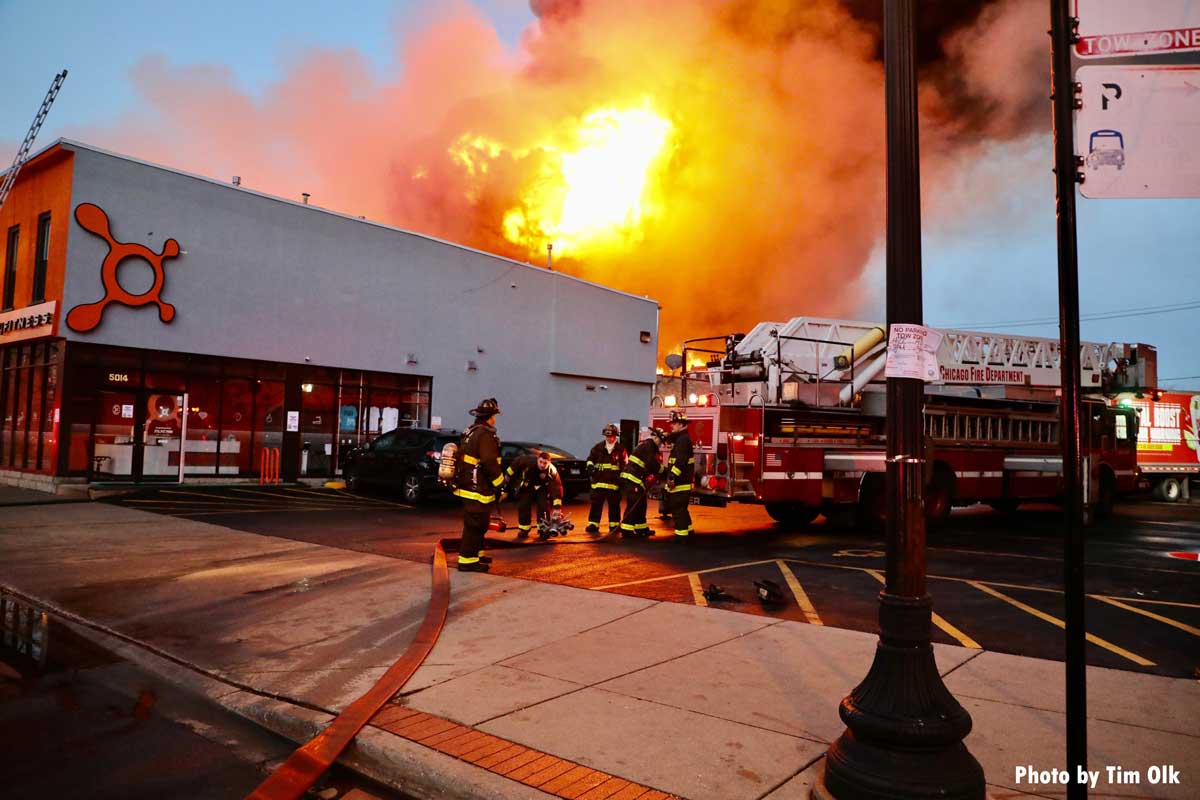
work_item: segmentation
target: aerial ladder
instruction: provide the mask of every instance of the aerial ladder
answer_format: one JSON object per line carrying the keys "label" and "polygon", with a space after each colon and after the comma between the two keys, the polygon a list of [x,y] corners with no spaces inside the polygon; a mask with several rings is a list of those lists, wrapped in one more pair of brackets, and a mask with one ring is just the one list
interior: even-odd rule
{"label": "aerial ladder", "polygon": [[28,158],[36,138],[69,72],[65,69],[55,76],[49,89],[24,139],[19,148],[11,166],[5,174],[3,182],[0,186],[0,209],[2,209],[9,193],[23,165]]}

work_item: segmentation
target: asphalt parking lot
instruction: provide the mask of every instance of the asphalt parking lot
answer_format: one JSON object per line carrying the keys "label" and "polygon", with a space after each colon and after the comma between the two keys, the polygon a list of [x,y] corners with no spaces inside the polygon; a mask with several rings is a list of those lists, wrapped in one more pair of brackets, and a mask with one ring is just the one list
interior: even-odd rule
{"label": "asphalt parking lot", "polygon": [[[567,504],[578,530],[566,537],[545,542],[515,543],[512,532],[488,534],[496,574],[669,601],[710,606],[873,632],[885,561],[883,540],[818,520],[800,531],[781,530],[756,506],[694,510],[697,535],[682,542],[665,530],[650,540],[594,539],[582,533],[586,503]],[[1086,557],[1088,657],[1091,664],[1182,677],[1200,677],[1200,563],[1170,555],[1200,552],[1200,506],[1139,502],[1120,505],[1113,519],[1089,531]],[[1060,510],[1036,505],[1007,518],[982,508],[958,509],[946,530],[930,534],[928,553],[929,588],[935,603],[934,641],[1058,660],[1064,658]],[[145,490],[107,500],[143,510],[206,521],[232,528],[412,560],[426,560],[434,540],[459,535],[459,510],[447,500],[412,507],[388,497],[305,487],[240,487],[198,488],[182,486]],[[770,581],[779,593],[763,603],[757,585]],[[515,508],[502,509],[510,524],[515,523]]]}

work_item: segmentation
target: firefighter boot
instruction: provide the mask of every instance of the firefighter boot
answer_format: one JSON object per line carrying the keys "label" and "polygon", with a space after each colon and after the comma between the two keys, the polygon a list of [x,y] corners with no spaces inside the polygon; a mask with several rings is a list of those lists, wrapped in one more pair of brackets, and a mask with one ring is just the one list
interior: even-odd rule
{"label": "firefighter boot", "polygon": [[458,571],[463,572],[488,572],[490,568],[490,563],[485,563],[482,559],[465,563],[460,560],[457,566]]}

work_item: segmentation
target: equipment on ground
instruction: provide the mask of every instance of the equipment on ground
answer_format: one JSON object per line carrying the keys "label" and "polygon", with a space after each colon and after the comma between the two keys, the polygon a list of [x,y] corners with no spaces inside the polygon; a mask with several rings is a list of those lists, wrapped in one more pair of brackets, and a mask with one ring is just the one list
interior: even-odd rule
{"label": "equipment on ground", "polygon": [[555,516],[544,516],[538,520],[539,539],[544,540],[554,536],[564,536],[574,529],[574,525],[565,512]]}
{"label": "equipment on ground", "polygon": [[703,590],[703,595],[706,600],[710,602],[738,602],[737,598],[727,593],[724,588],[714,584],[710,584]]}
{"label": "equipment on ground", "polygon": [[506,521],[499,515],[494,514],[490,517],[488,529],[489,531],[500,532],[505,532],[507,529]]}
{"label": "equipment on ground", "polygon": [[0,184],[0,210],[2,208],[19,172],[27,159],[40,129],[64,82],[68,73],[65,69],[56,75],[28,131],[18,150],[13,162]]}
{"label": "equipment on ground", "polygon": [[755,580],[754,583],[759,599],[764,605],[771,605],[782,604],[786,600],[781,586],[775,582],[769,579]]}

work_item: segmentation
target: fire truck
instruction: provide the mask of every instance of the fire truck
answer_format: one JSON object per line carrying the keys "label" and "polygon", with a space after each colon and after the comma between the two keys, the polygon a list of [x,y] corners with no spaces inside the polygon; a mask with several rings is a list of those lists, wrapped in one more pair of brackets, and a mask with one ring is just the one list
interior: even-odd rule
{"label": "fire truck", "polygon": [[[867,322],[801,317],[784,322],[761,322],[748,332],[686,341],[680,360],[684,369],[677,394],[660,390],[651,401],[650,425],[669,429],[670,411],[685,410],[697,456],[693,503],[722,506],[731,502],[761,503],[772,518],[787,525],[803,525],[822,514],[870,525],[881,521],[884,506],[887,411],[884,372],[887,355],[885,326]],[[1060,449],[1059,342],[1055,339],[945,329],[937,353],[937,379],[926,383],[923,421],[926,444],[925,511],[931,525],[946,522],[952,507],[983,502],[1005,513],[1024,502],[1060,500],[1063,491]],[[1088,343],[1081,344],[1081,448],[1085,503],[1091,517],[1107,515],[1117,496],[1137,489],[1137,410],[1111,402],[1115,392],[1147,385],[1155,379],[1155,348],[1144,345]]]}
{"label": "fire truck", "polygon": [[1137,443],[1137,463],[1142,487],[1149,488],[1156,499],[1172,502],[1190,499],[1189,481],[1200,476],[1200,392],[1156,390],[1120,393],[1115,399],[1118,405],[1134,409],[1139,415],[1139,431]]}

